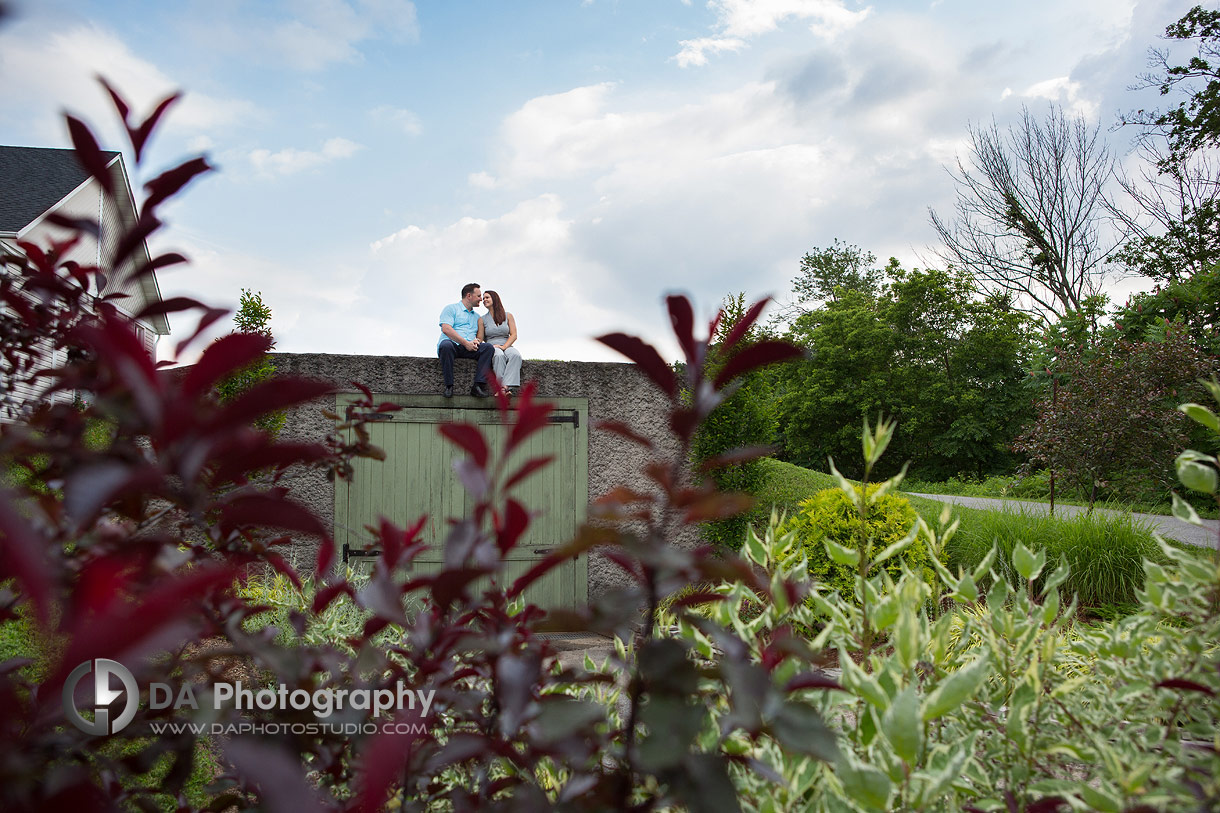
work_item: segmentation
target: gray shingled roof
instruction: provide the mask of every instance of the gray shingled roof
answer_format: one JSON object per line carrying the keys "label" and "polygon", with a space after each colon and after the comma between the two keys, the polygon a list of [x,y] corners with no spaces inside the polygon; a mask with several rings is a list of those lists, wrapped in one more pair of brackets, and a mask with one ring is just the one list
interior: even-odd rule
{"label": "gray shingled roof", "polygon": [[[86,180],[89,176],[78,163],[71,149],[10,146],[0,146],[0,232],[17,232],[46,212]],[[116,152],[107,152],[107,156],[115,156]]]}

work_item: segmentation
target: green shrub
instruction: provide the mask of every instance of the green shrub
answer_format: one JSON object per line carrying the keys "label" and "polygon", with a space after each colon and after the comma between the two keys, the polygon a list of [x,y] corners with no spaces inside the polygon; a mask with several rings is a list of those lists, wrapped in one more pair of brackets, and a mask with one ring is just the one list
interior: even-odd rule
{"label": "green shrub", "polygon": [[1075,595],[1081,607],[1123,606],[1133,603],[1144,584],[1143,560],[1165,561],[1148,525],[1128,515],[1099,512],[1063,517],[1007,509],[996,511],[960,510],[962,525],[946,548],[949,569],[953,572],[973,570],[986,556],[994,544],[1000,552],[994,568],[1015,587],[1023,583],[1012,567],[1012,553],[1019,541],[1035,552],[1045,550],[1048,562],[1057,563],[1062,559],[1069,566],[1069,574],[1060,589],[1067,596]]}
{"label": "green shrub", "polygon": [[[239,310],[234,315],[235,332],[261,335],[271,340],[270,349],[274,349],[275,340],[270,328],[272,309],[261,300],[261,292],[256,293],[243,288],[241,293]],[[265,355],[225,378],[218,384],[216,390],[219,399],[223,404],[232,401],[259,383],[275,375],[275,367],[269,357]],[[281,410],[260,416],[253,422],[256,428],[275,438],[283,428],[287,415]]]}
{"label": "green shrub", "polygon": [[[861,537],[868,540],[870,558],[904,537],[916,521],[916,513],[907,499],[892,493],[883,494],[872,504],[862,534],[858,511],[846,494],[838,488],[827,488],[800,502],[800,512],[784,521],[779,533],[795,531],[808,561],[810,575],[818,582],[838,591],[844,598],[855,595],[856,571],[854,567],[837,563],[831,558],[824,543],[828,540],[850,549],[859,549]],[[906,562],[909,567],[927,581],[933,579],[929,555],[922,539],[917,538],[909,547],[886,562],[884,567],[896,581],[901,576],[901,562]],[[876,493],[880,485],[872,484],[867,488],[870,497]],[[858,495],[861,487],[855,486]]]}

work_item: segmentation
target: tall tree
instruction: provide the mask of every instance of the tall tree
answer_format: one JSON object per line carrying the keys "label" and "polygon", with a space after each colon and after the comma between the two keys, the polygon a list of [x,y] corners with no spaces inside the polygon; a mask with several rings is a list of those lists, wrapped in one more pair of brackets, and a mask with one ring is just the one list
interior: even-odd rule
{"label": "tall tree", "polygon": [[1195,43],[1196,53],[1183,64],[1172,65],[1169,49],[1151,49],[1149,57],[1151,71],[1143,75],[1137,88],[1156,87],[1162,96],[1179,95],[1185,97],[1166,110],[1137,110],[1120,117],[1120,123],[1139,125],[1148,133],[1166,137],[1170,148],[1165,160],[1169,164],[1178,163],[1200,149],[1220,146],[1220,11],[1195,6],[1182,18],[1166,27],[1165,38],[1172,41]]}
{"label": "tall tree", "polygon": [[1089,127],[1082,118],[1071,118],[1055,105],[1041,121],[1023,107],[1021,121],[1003,132],[996,124],[969,127],[970,155],[964,162],[960,156],[953,176],[959,190],[953,220],[946,220],[929,208],[931,220],[944,246],[937,252],[948,264],[967,270],[981,291],[1011,296],[1015,306],[1048,322],[1080,307],[1083,300],[1100,289],[1106,269],[1105,263],[1116,242],[1108,232],[1103,188],[1113,171],[1114,159],[1100,136],[1100,126]]}
{"label": "tall tree", "polygon": [[885,276],[884,270],[875,267],[876,255],[852,244],[842,242],[835,238],[831,247],[813,249],[802,257],[799,271],[792,281],[793,297],[803,311],[809,311],[811,304],[822,304],[835,301],[846,291],[855,291],[874,297],[879,291]]}
{"label": "tall tree", "polygon": [[1162,96],[1181,96],[1177,105],[1166,110],[1139,110],[1119,116],[1119,123],[1139,126],[1138,148],[1145,167],[1134,176],[1119,175],[1119,184],[1126,194],[1123,200],[1110,206],[1114,215],[1130,230],[1131,238],[1116,256],[1117,261],[1134,272],[1172,285],[1204,271],[1220,260],[1220,172],[1214,151],[1220,146],[1220,11],[1205,11],[1198,5],[1179,20],[1166,28],[1166,40],[1195,43],[1197,53],[1184,64],[1172,65],[1169,48],[1149,50],[1150,72],[1143,74],[1135,88],[1157,88]]}
{"label": "tall tree", "polygon": [[1134,174],[1116,173],[1117,184],[1123,193],[1120,199],[1109,198],[1106,205],[1130,236],[1114,257],[1115,261],[1133,273],[1166,283],[1176,283],[1205,271],[1220,260],[1220,169],[1209,150],[1194,153],[1177,161],[1171,160],[1168,147],[1161,148],[1165,140],[1145,138],[1139,146],[1140,169]]}
{"label": "tall tree", "polygon": [[999,297],[976,301],[972,282],[958,273],[893,269],[894,282],[874,298],[852,290],[822,308],[798,318],[787,338],[810,348],[810,358],[784,366],[779,372],[780,435],[786,460],[821,470],[830,455],[848,476],[858,476],[859,425],[863,416],[875,420],[879,412],[899,422],[889,455],[892,467],[910,459],[912,473],[935,480],[961,473],[979,475],[1008,470],[1014,463],[1008,447],[1028,412],[1028,398],[1021,385],[1027,375],[1025,363],[1029,345],[1028,320]]}

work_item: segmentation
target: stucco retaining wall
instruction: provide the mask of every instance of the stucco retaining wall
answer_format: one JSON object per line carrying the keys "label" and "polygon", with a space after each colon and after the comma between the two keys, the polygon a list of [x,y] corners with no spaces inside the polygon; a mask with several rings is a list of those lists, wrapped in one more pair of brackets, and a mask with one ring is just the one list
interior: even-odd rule
{"label": "stucco retaining wall", "polygon": [[[599,421],[613,420],[622,422],[654,442],[662,454],[672,454],[677,447],[667,428],[665,397],[633,365],[617,363],[526,360],[522,380],[535,380],[540,398],[588,398],[589,410],[589,497],[592,502],[620,483],[640,487],[642,467],[649,461],[649,453],[639,445],[596,428]],[[351,382],[360,382],[376,393],[439,394],[442,388],[440,365],[437,358],[284,353],[270,355],[279,372],[328,381],[341,391],[354,392]],[[335,485],[314,471],[286,478],[294,498],[309,506],[333,528]],[[335,409],[335,397],[297,408],[288,416],[282,439],[322,439],[334,425],[322,415],[322,408]],[[589,594],[591,598],[624,581],[623,572],[594,551],[589,556]],[[458,360],[455,371],[455,406],[476,400],[466,394],[475,370],[473,361]],[[301,541],[291,553],[296,566],[307,566],[316,554],[316,542]],[[698,536],[690,530],[680,544],[695,544]]]}

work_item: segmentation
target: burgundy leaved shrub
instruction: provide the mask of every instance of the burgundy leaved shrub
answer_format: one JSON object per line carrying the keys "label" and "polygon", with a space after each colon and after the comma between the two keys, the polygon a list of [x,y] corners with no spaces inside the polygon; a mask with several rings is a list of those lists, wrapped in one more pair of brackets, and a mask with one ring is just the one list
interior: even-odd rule
{"label": "burgundy leaved shrub", "polygon": [[[686,464],[696,429],[752,369],[798,355],[790,344],[763,340],[745,347],[710,376],[705,367],[716,321],[701,339],[687,298],[668,297],[669,316],[685,358],[681,382],[655,349],[636,337],[612,333],[599,340],[628,357],[669,398],[673,451],[665,456],[625,425],[601,426],[655,452],[637,483],[612,489],[595,507],[593,524],[510,583],[503,575],[504,561],[529,525],[530,515],[509,490],[549,461],[535,458],[510,471],[503,461],[546,424],[550,408],[528,383],[512,405],[500,398],[500,418],[511,426],[506,448],[494,455],[476,425],[449,423],[441,432],[466,454],[456,471],[476,500],[470,515],[453,520],[440,571],[415,571],[424,517],[405,530],[385,521],[369,533],[382,553],[367,580],[351,581],[336,571],[330,528],[290,498],[279,478],[288,467],[307,466],[347,478],[353,456],[377,457],[363,423],[393,405],[379,404],[367,389],[325,443],[281,442],[252,427],[259,417],[313,401],[332,392],[326,384],[284,376],[256,384],[229,402],[217,401],[215,385],[267,352],[267,337],[236,333],[210,344],[187,373],[165,375],[136,339],[129,320],[100,292],[113,274],[137,277],[184,261],[171,253],[132,268],[134,248],[162,227],[156,211],[210,166],[199,157],[149,180],[138,218],[99,269],[59,261],[67,245],[23,245],[0,278],[0,300],[7,306],[0,336],[0,398],[16,410],[14,381],[40,382],[77,400],[48,398],[0,428],[0,462],[27,474],[0,496],[0,624],[33,618],[39,639],[48,642],[49,675],[35,683],[19,659],[0,664],[0,807],[6,810],[178,809],[379,810],[393,799],[405,810],[654,810],[681,804],[692,810],[738,810],[728,766],[754,762],[725,746],[731,735],[773,739],[790,752],[831,758],[836,744],[799,690],[832,684],[811,675],[809,646],[787,628],[771,632],[759,661],[737,634],[683,608],[718,598],[698,591],[672,603],[671,611],[703,630],[719,653],[701,661],[683,641],[657,633],[660,602],[687,585],[743,582],[768,602],[781,590],[788,605],[804,599],[795,584],[761,575],[744,560],[672,544],[686,526],[731,516],[748,506],[744,497],[690,484]],[[370,732],[367,712],[346,711],[334,719],[356,725],[344,734],[317,728],[312,710],[156,708],[148,694],[150,684],[189,685],[210,699],[235,665],[263,686],[310,693],[331,689],[428,692],[432,702],[407,708]],[[302,581],[280,552],[302,534],[321,538],[313,606],[288,620],[297,634],[341,596],[368,615],[360,634],[339,643],[283,646],[277,629],[249,623],[263,612],[233,589],[254,568]],[[143,696],[130,724],[108,736],[94,736],[66,723],[61,691],[84,663],[109,658],[130,668]],[[596,546],[629,576],[630,587],[565,614],[518,606],[524,590],[559,563]],[[626,657],[614,656],[609,671],[557,668],[543,630],[572,625],[633,640]],[[97,142],[82,121],[67,119],[80,163],[114,195]],[[139,168],[144,144],[175,96],[137,123],[119,94],[111,90]],[[170,299],[144,312],[197,314],[197,327],[176,349],[186,351],[223,313],[190,299]],[[763,309],[759,301],[718,341],[726,351],[740,343]],[[206,769],[205,800],[186,795],[188,778]],[[731,452],[705,463],[708,468],[741,462],[752,454]],[[100,423],[108,427],[108,443],[85,443],[85,434]],[[157,734],[162,723],[186,720],[201,727]],[[140,779],[154,764],[164,769],[154,784]],[[618,685],[624,690],[618,705],[602,699]],[[52,365],[53,351],[67,351],[66,364]]]}

